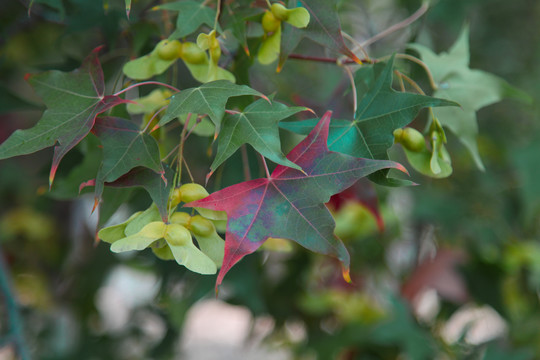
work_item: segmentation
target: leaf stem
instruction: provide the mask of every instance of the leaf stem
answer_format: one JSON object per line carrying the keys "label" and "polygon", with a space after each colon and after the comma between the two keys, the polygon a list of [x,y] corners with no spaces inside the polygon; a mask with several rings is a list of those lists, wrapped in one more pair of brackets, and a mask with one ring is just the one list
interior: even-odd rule
{"label": "leaf stem", "polygon": [[427,11],[429,7],[429,3],[425,0],[417,11],[407,18],[400,22],[391,26],[385,30],[368,39],[361,43],[362,47],[366,47],[379,40],[391,34],[392,33],[408,26],[419,18]]}
{"label": "leaf stem", "polygon": [[216,13],[214,25],[214,30],[217,31],[217,27],[219,18],[221,14],[221,8],[222,2],[221,0],[217,0]]}
{"label": "leaf stem", "polygon": [[422,90],[416,82],[409,77],[402,73],[397,70],[395,70],[396,75],[400,76],[403,79],[407,81],[418,93],[422,95],[425,95],[424,91]]}
{"label": "leaf stem", "polygon": [[178,162],[178,177],[177,184],[180,185],[181,181],[183,157],[184,146],[185,142],[186,136],[185,137],[187,131],[192,113],[189,113],[187,116],[183,129],[182,128],[181,138],[178,151],[178,156],[177,160]]}
{"label": "leaf stem", "polygon": [[370,58],[367,52],[362,44],[359,43],[355,38],[343,31],[341,31],[342,36],[344,37],[350,41],[354,44],[355,44],[355,49],[358,48],[364,55],[367,60],[371,59]]}
{"label": "leaf stem", "polygon": [[175,91],[176,92],[180,92],[180,90],[173,86],[168,84],[156,81],[145,81],[147,82],[142,82],[131,85],[113,94],[115,96],[117,96],[130,90],[136,87],[144,85],[158,85],[163,86]]}
{"label": "leaf stem", "polygon": [[157,111],[155,112],[151,118],[147,123],[142,131],[143,133],[147,131],[150,125],[157,116],[161,112],[165,109],[166,109],[168,105],[166,105],[162,107]]}
{"label": "leaf stem", "polygon": [[261,159],[264,166],[265,172],[268,179],[270,179],[271,178],[267,164],[265,159],[264,156],[263,156],[259,154]]}
{"label": "leaf stem", "polygon": [[161,158],[162,162],[163,162],[169,158],[172,154],[176,153],[180,145],[179,144],[177,145],[162,159]]}
{"label": "leaf stem", "polygon": [[198,116],[194,125],[190,128],[185,137],[185,139],[189,138],[189,137],[193,132],[196,126],[200,123],[202,118],[199,116]]}
{"label": "leaf stem", "polygon": [[194,178],[191,172],[186,160],[185,159],[184,157],[182,160],[184,164],[187,171],[189,177],[192,183],[195,182],[194,179]]}
{"label": "leaf stem", "polygon": [[[431,86],[433,90],[437,90],[439,88],[438,87],[433,77],[432,73],[425,62],[411,55],[398,53],[399,54],[395,54],[395,57],[398,58],[405,59],[413,62],[419,65],[425,70],[426,74],[427,75]],[[390,57],[385,57],[378,60],[383,60],[384,58],[388,58]]]}
{"label": "leaf stem", "polygon": [[[343,60],[336,58],[331,58],[311,56],[299,54],[291,54],[287,57],[290,59],[296,59],[301,60],[321,62],[325,63],[342,64],[346,65],[347,64],[357,64],[354,60],[350,59],[343,59]],[[370,59],[364,58],[366,59],[361,59],[362,63],[371,63],[376,62]]]}

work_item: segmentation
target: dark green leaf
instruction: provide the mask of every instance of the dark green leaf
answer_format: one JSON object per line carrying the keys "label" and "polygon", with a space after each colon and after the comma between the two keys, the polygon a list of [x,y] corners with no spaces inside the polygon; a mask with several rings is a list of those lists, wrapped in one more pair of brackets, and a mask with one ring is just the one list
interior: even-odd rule
{"label": "dark green leaf", "polygon": [[[355,75],[355,83],[357,91],[358,108],[353,121],[333,119],[331,123],[328,144],[330,150],[347,154],[357,157],[373,159],[388,159],[387,151],[394,143],[393,131],[398,128],[404,127],[412,121],[420,109],[431,106],[456,106],[455,102],[409,93],[397,92],[391,88],[392,83],[393,57],[385,64],[365,65],[358,70]],[[281,123],[280,127],[302,134],[307,134],[317,123],[316,119],[304,121]],[[403,185],[409,182],[385,177],[389,170],[383,170],[370,176],[371,180],[384,185],[392,186]]]}
{"label": "dark green leaf", "polygon": [[222,128],[218,137],[218,148],[216,156],[211,166],[213,171],[233,154],[239,148],[244,144],[250,144],[257,152],[276,163],[300,170],[299,166],[286,159],[281,150],[281,145],[278,128],[278,122],[306,109],[302,107],[287,107],[286,105],[276,102],[270,103],[264,99],[260,99],[247,107],[243,112],[235,114],[226,114],[222,123]]}
{"label": "dark green leaf", "polygon": [[5,142],[0,145],[0,159],[29,154],[58,143],[54,150],[53,162],[50,173],[49,180],[52,185],[57,168],[63,157],[88,134],[93,126],[97,115],[119,104],[127,101],[116,96],[104,95],[104,82],[103,73],[97,56],[98,48],[85,60],[79,69],[67,73],[54,70],[40,74],[29,76],[29,81],[37,93],[44,101],[48,108],[35,126],[29,129],[15,131]]}
{"label": "dark green leaf", "polygon": [[155,139],[151,136],[141,131],[138,126],[130,121],[124,119],[112,117],[105,117],[103,118],[97,118],[94,126],[92,132],[100,139],[103,146],[103,163],[98,174],[98,181],[112,182],[132,169],[138,166],[146,167],[158,173],[163,173],[163,168],[161,163],[158,145]]}
{"label": "dark green leaf", "polygon": [[[169,39],[179,39],[191,34],[197,30],[201,25],[205,24],[212,28],[213,28],[216,16],[215,10],[206,6],[201,2],[186,0],[188,1],[180,1],[172,3],[168,3],[161,5],[156,8],[162,10],[178,11],[178,15],[176,23],[176,29],[169,37]],[[218,23],[218,31],[221,32],[221,30]]]}
{"label": "dark green leaf", "polygon": [[162,126],[174,119],[190,113],[195,114],[207,114],[219,130],[225,111],[225,107],[227,102],[230,97],[246,95],[251,95],[266,98],[263,94],[245,85],[237,85],[225,80],[219,80],[201,85],[200,87],[183,90],[172,97],[169,105],[164,116],[160,120],[158,125]]}

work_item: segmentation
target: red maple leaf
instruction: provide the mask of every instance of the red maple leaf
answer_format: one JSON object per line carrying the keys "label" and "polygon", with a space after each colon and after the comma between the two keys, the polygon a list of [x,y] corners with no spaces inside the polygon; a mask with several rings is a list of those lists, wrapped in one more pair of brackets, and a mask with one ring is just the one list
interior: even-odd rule
{"label": "red maple leaf", "polygon": [[322,118],[309,135],[288,154],[287,158],[301,167],[305,172],[279,165],[267,178],[256,179],[231,186],[214,193],[203,199],[186,204],[187,207],[199,207],[226,212],[228,216],[225,244],[225,252],[223,264],[219,272],[216,285],[220,285],[226,273],[241,259],[246,255],[255,252],[268,237],[291,239],[311,251],[333,256],[341,261],[345,278],[349,280],[349,271],[350,257],[341,240],[334,235],[335,222],[325,204],[332,195],[340,192],[354,184],[358,179],[384,168],[396,168],[405,172],[405,168],[396,162],[358,158],[328,150],[327,142],[331,113],[329,110]]}

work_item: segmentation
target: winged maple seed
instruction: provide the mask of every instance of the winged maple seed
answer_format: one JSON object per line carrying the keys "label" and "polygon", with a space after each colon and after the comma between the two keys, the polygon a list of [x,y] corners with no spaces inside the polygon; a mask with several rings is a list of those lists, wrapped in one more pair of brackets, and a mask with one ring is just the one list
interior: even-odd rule
{"label": "winged maple seed", "polygon": [[357,158],[328,150],[327,143],[331,114],[329,110],[304,140],[297,145],[288,155],[288,159],[302,168],[304,172],[284,166],[278,165],[269,177],[248,181],[228,187],[212,194],[206,198],[183,205],[189,207],[197,207],[226,212],[228,218],[225,243],[225,252],[223,264],[218,276],[216,286],[220,285],[225,275],[240,259],[258,249],[267,238],[272,237],[292,240],[312,251],[336,257],[342,264],[344,278],[350,281],[349,274],[350,257],[341,240],[334,235],[335,223],[329,211],[324,205],[332,195],[340,192],[354,184],[358,179],[384,168],[395,168],[407,173],[406,169],[401,165],[392,161]]}

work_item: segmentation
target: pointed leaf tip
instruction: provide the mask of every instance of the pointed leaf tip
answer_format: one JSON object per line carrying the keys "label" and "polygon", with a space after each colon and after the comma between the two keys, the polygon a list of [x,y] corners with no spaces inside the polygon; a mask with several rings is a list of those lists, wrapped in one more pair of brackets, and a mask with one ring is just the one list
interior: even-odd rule
{"label": "pointed leaf tip", "polygon": [[399,163],[395,163],[396,165],[396,169],[401,171],[408,175],[409,177],[410,175],[408,171],[403,165]]}
{"label": "pointed leaf tip", "polygon": [[79,189],[79,193],[86,187],[91,186],[95,186],[95,179],[90,179],[92,180],[89,180],[80,184]]}
{"label": "pointed leaf tip", "polygon": [[93,208],[91,212],[92,215],[98,206],[100,201],[101,200],[97,197],[94,198],[94,203]]}
{"label": "pointed leaf tip", "polygon": [[342,270],[342,274],[343,278],[347,283],[351,284],[352,282],[350,275],[350,269],[348,268],[344,268],[343,266]]}

